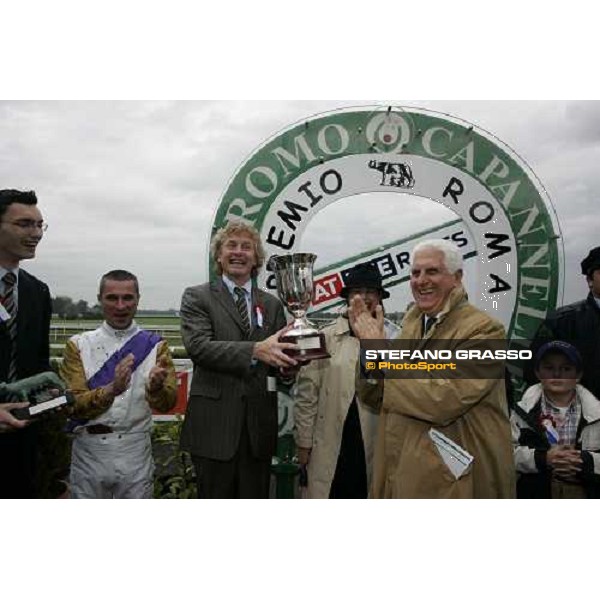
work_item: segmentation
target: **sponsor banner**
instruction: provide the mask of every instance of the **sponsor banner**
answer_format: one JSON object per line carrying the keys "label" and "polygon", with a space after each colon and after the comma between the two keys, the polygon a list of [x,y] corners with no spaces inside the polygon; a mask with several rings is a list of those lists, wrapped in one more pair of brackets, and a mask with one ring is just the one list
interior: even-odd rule
{"label": "sponsor banner", "polygon": [[[384,287],[389,288],[402,284],[406,285],[410,278],[410,265],[412,249],[417,244],[426,239],[434,237],[443,238],[453,241],[461,251],[464,261],[475,258],[476,250],[472,237],[467,229],[460,220],[453,220],[415,236],[401,239],[351,257],[344,261],[315,271],[314,291],[310,313],[328,310],[346,302],[339,295],[345,283],[348,272],[355,264],[366,262],[373,262],[379,269]],[[268,277],[267,286],[271,285],[271,281]]]}
{"label": "sponsor banner", "polygon": [[[213,220],[212,235],[231,220],[242,220],[255,226],[260,233],[267,256],[311,250],[301,246],[302,236],[313,217],[327,206],[350,197],[364,198],[364,221],[367,226],[372,194],[379,192],[396,192],[439,203],[455,213],[461,235],[453,238],[467,259],[465,285],[471,302],[502,323],[510,340],[531,340],[545,318],[562,301],[564,253],[557,217],[547,191],[523,158],[491,133],[457,117],[414,107],[354,107],[317,115],[288,127],[259,146],[234,173],[220,201]],[[406,286],[411,249],[415,243],[408,239],[398,242],[383,239],[380,248],[357,258],[359,240],[348,240],[348,259],[317,273],[313,311],[323,311],[335,305],[344,280],[344,272],[354,264],[372,258],[377,262],[387,288]],[[447,237],[423,222],[415,226],[414,238]],[[258,285],[272,291],[276,288],[272,274],[263,269]],[[510,360],[511,374],[519,379],[524,372]],[[207,260],[211,279],[216,276],[211,259]]]}
{"label": "sponsor banner", "polygon": [[153,419],[156,421],[167,421],[174,420],[177,415],[184,415],[186,411],[187,406],[192,375],[192,369],[184,369],[186,370],[177,371],[176,373],[178,385],[177,392],[177,400],[175,406],[168,413],[161,413],[153,410]]}
{"label": "sponsor banner", "polygon": [[[475,247],[474,275],[469,277],[470,300],[503,323],[510,338],[531,338],[546,315],[555,308],[562,294],[564,261],[562,243],[555,212],[545,189],[524,160],[491,133],[453,116],[411,107],[366,107],[341,110],[316,116],[292,126],[265,142],[242,164],[229,183],[215,214],[213,233],[232,219],[241,219],[258,227],[268,255],[298,252],[303,233],[313,217],[329,204],[357,195],[365,199],[365,215],[368,215],[370,194],[382,191],[408,194],[442,204],[454,212],[462,222]],[[329,281],[321,281],[322,307],[339,290],[342,282],[334,273]],[[268,273],[263,272],[259,283],[271,290],[275,287]],[[388,280],[388,287],[402,284],[402,277]],[[389,261],[398,269],[401,261],[393,255]],[[428,227],[424,222],[415,235]],[[215,266],[208,262],[212,278]],[[349,256],[356,253],[348,243]]]}

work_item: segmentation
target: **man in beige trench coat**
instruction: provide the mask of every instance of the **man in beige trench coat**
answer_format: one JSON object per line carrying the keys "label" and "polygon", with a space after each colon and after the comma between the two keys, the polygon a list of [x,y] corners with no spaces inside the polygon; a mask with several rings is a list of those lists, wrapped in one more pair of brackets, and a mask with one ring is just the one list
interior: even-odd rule
{"label": "man in beige trench coat", "polygon": [[[469,379],[434,377],[415,379],[370,379],[358,377],[357,391],[363,401],[382,406],[375,451],[373,483],[370,496],[376,498],[511,498],[515,496],[515,478],[504,379]],[[430,240],[417,245],[413,251],[410,284],[415,303],[404,317],[400,338],[421,349],[426,349],[430,339],[450,340],[455,351],[464,340],[504,339],[505,333],[502,325],[469,303],[462,284],[462,257],[454,244],[445,240]],[[446,465],[429,435],[432,428],[460,446],[474,459],[458,479]],[[369,313],[359,297],[351,303],[350,318],[353,329],[360,339],[383,339],[383,316],[379,308],[374,319]]]}

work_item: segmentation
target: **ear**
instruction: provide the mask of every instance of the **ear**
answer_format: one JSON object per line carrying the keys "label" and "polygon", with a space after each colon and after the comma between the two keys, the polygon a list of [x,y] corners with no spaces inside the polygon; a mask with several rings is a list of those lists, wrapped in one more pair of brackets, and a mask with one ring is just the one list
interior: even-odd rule
{"label": "ear", "polygon": [[463,275],[463,271],[464,270],[460,269],[455,272],[455,275],[457,283],[461,283],[462,281]]}

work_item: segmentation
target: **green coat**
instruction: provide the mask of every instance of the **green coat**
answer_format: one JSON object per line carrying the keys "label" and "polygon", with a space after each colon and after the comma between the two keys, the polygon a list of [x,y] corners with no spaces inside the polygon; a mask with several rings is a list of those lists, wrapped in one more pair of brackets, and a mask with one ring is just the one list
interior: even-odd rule
{"label": "green coat", "polygon": [[[370,495],[375,498],[513,498],[515,494],[515,475],[504,379],[449,379],[428,377],[420,379],[387,379],[374,384],[360,378],[356,385],[361,398],[372,405],[382,404],[375,451],[373,482]],[[462,286],[452,291],[437,321],[425,339],[421,339],[422,313],[415,304],[405,317],[400,338],[412,340],[411,349],[426,349],[430,338],[450,340],[450,349],[457,350],[465,339],[504,339],[505,333],[501,324],[470,304]],[[454,441],[475,458],[466,472],[457,480],[446,466],[429,436],[429,431],[432,427]]]}

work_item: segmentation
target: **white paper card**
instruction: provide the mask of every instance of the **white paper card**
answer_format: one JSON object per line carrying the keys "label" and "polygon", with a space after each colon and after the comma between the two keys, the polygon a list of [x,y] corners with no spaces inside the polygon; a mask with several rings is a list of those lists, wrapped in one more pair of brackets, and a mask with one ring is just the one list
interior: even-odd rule
{"label": "white paper card", "polygon": [[41,403],[37,405],[29,406],[29,412],[32,417],[33,416],[54,408],[67,404],[68,400],[65,396],[61,396]]}
{"label": "white paper card", "polygon": [[457,480],[461,477],[473,461],[473,456],[445,435],[432,428],[429,431],[429,435],[445,464]]}

